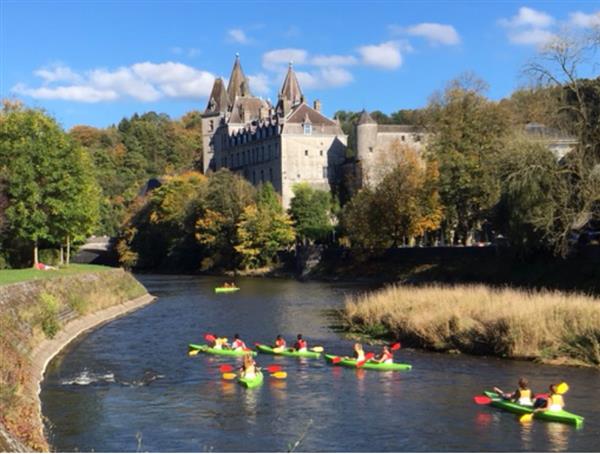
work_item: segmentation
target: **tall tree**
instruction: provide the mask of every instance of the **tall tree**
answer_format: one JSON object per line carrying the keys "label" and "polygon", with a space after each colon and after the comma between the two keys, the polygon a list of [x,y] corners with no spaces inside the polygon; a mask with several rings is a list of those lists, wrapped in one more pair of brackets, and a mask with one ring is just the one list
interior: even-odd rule
{"label": "tall tree", "polygon": [[291,201],[289,212],[294,222],[295,228],[299,238],[303,241],[310,241],[325,240],[332,233],[333,227],[332,219],[334,206],[331,194],[327,191],[312,188],[308,183],[298,183],[293,188],[294,196]]}

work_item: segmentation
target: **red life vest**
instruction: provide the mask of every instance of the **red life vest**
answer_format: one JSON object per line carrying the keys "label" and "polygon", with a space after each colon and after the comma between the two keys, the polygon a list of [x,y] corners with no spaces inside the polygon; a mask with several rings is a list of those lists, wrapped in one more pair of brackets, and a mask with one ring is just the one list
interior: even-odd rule
{"label": "red life vest", "polygon": [[298,350],[305,349],[307,348],[307,342],[303,339],[298,339],[295,344],[295,348]]}
{"label": "red life vest", "polygon": [[275,344],[276,347],[285,347],[286,345],[286,343],[284,339],[276,339]]}
{"label": "red life vest", "polygon": [[244,350],[247,349],[247,348],[244,342],[240,339],[236,339],[232,344],[232,349],[238,349],[240,348]]}

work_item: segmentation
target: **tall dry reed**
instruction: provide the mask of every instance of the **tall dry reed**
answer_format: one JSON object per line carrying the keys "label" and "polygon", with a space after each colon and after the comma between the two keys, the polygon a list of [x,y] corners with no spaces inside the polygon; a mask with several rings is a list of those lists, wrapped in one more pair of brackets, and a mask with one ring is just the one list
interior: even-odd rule
{"label": "tall dry reed", "polygon": [[437,350],[455,350],[476,354],[491,354],[505,357],[535,359],[548,362],[561,360],[572,363],[600,366],[600,300],[581,294],[570,294],[557,291],[525,291],[506,288],[495,289],[481,285],[450,286],[432,285],[427,287],[393,286],[359,296],[347,298],[342,318],[350,331],[393,337],[417,346]]}

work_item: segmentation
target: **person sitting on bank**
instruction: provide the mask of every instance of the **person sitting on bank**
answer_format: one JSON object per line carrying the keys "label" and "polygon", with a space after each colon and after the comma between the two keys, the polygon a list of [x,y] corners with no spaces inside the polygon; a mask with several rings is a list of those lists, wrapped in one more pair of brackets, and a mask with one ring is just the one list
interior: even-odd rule
{"label": "person sitting on bank", "polygon": [[279,333],[276,338],[274,344],[274,350],[279,351],[283,351],[286,347],[286,342]]}
{"label": "person sitting on bank", "polygon": [[243,356],[243,364],[241,370],[240,377],[248,379],[252,379],[256,377],[257,367],[251,353],[249,353]]}
{"label": "person sitting on bank", "polygon": [[549,387],[549,395],[546,399],[542,398],[537,399],[533,406],[536,407],[535,412],[544,411],[558,411],[562,410],[565,406],[564,399],[562,395],[566,390],[559,393],[559,388],[562,384],[559,385],[555,384],[551,384]]}
{"label": "person sitting on bank", "polygon": [[393,363],[393,354],[389,347],[384,345],[382,349],[382,351],[375,359],[371,360],[378,363],[384,363],[386,364]]}
{"label": "person sitting on bank", "polygon": [[248,350],[247,346],[246,345],[240,338],[239,334],[236,333],[234,336],[234,339],[231,345],[231,349],[234,350],[238,351],[243,350]]}
{"label": "person sitting on bank", "polygon": [[296,342],[294,344],[294,349],[298,351],[307,351],[308,347],[308,346],[307,342],[303,339],[302,334],[298,334]]}

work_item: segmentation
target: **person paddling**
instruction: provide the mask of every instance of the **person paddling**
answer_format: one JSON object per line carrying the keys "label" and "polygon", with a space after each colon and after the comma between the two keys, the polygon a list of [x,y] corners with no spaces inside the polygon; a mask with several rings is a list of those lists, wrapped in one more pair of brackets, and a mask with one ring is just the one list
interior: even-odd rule
{"label": "person paddling", "polygon": [[249,353],[243,356],[243,363],[240,374],[241,378],[252,379],[256,377],[257,369],[256,363],[252,357],[252,354]]}
{"label": "person paddling", "polygon": [[228,348],[227,339],[228,338],[215,337],[214,341],[213,342],[212,348],[217,350],[221,350],[225,348]]}
{"label": "person paddling", "polygon": [[504,399],[513,401],[521,405],[533,405],[533,393],[528,384],[528,380],[524,377],[520,377],[518,383],[518,388],[515,392],[511,393],[505,393],[500,389],[494,386],[494,391],[498,394]]}
{"label": "person paddling", "polygon": [[278,351],[283,351],[286,347],[286,342],[279,333],[276,338],[274,344],[274,349]]}
{"label": "person paddling", "polygon": [[[562,395],[566,390],[560,393],[558,388],[562,385],[551,384],[549,387],[549,394],[548,399],[538,398],[533,406],[537,408],[533,412],[546,411],[558,411],[562,410],[565,406],[564,399]],[[568,387],[565,388],[568,390]]]}
{"label": "person paddling", "polygon": [[234,339],[231,345],[231,349],[234,350],[240,351],[241,350],[248,350],[248,349],[245,343],[240,339],[239,334],[236,333],[234,336]]}
{"label": "person paddling", "polygon": [[354,352],[353,357],[357,362],[364,362],[365,360],[365,355],[364,350],[361,343],[355,343],[353,347]]}
{"label": "person paddling", "polygon": [[371,361],[378,363],[383,363],[388,364],[393,363],[393,354],[391,350],[388,346],[384,345],[382,349],[382,351],[379,356]]}
{"label": "person paddling", "polygon": [[297,339],[294,345],[294,349],[298,351],[307,351],[308,347],[308,346],[307,342],[303,339],[302,334],[297,334]]}

